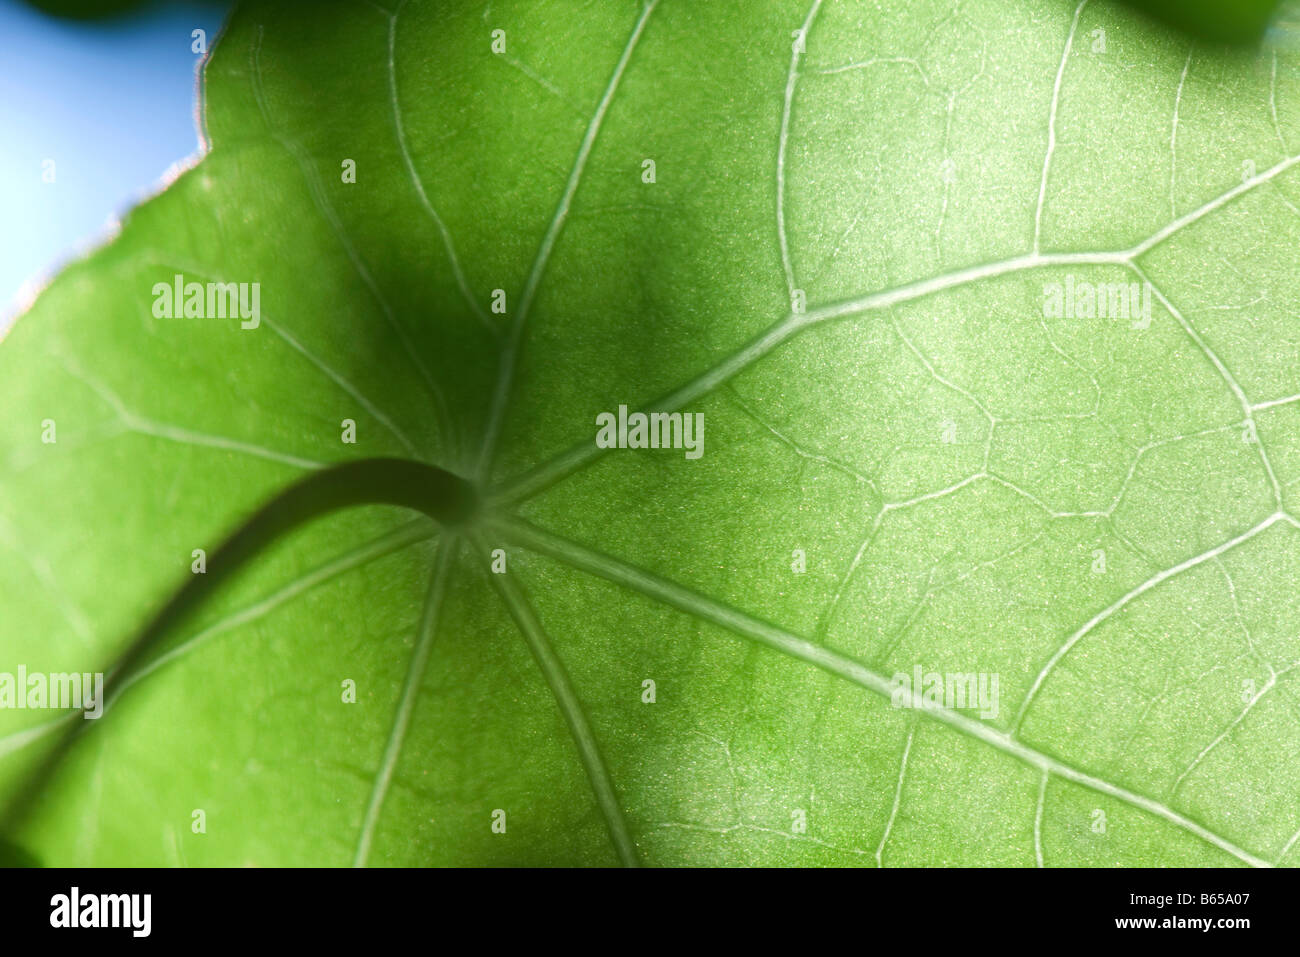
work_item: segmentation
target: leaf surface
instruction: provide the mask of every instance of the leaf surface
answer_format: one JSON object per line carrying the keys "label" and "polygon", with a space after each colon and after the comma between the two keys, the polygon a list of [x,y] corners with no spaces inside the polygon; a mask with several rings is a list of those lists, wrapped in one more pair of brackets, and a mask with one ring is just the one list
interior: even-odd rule
{"label": "leaf surface", "polygon": [[[1297,401],[1298,75],[1294,49],[1232,52],[1196,45],[1113,4],[772,2],[391,3],[241,4],[206,66],[203,119],[212,151],[127,220],[118,239],[60,275],[0,346],[0,560],[4,661],[36,671],[103,670],[204,549],[280,487],[321,464],[380,456],[416,458],[475,479],[492,499],[491,513],[462,537],[392,508],[364,507],[322,520],[276,544],[203,608],[78,746],[15,841],[49,864],[509,864],[1218,865],[1295,863],[1300,822],[1300,648]],[[704,452],[597,448],[595,418],[620,406],[703,414]],[[243,330],[236,319],[156,318],[153,288],[180,273],[190,280],[260,283],[260,326]],[[997,709],[892,707],[890,679],[921,672],[997,676]],[[48,712],[0,711],[0,788],[14,789],[59,730]],[[1051,288],[1149,289],[1150,320],[1045,315]]]}

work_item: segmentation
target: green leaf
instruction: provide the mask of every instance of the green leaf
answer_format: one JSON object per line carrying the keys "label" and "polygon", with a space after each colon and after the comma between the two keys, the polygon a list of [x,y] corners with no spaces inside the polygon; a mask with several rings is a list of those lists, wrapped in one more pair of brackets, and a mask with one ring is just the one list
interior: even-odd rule
{"label": "green leaf", "polygon": [[[211,152],[128,218],[116,240],[58,277],[0,346],[0,670],[106,671],[207,550],[276,491],[331,462],[410,458],[468,477],[485,495],[484,511],[462,530],[382,504],[333,513],[276,539],[166,637],[5,834],[13,858],[53,864],[497,864],[1292,865],[1300,854],[1300,609],[1292,585],[1300,565],[1295,243],[1300,240],[1298,52],[1279,44],[1249,53],[1199,45],[1108,2],[788,2],[392,3],[241,4],[206,64],[203,117]],[[703,415],[703,451],[597,447],[597,417],[623,407]],[[0,790],[17,795],[78,715],[0,709]],[[259,320],[157,317],[155,286],[187,281],[259,283]],[[991,699],[915,707],[931,676],[969,676]],[[1100,289],[1109,314],[1135,285],[1129,318],[1090,318],[1085,289]],[[922,676],[913,698],[893,678]]]}

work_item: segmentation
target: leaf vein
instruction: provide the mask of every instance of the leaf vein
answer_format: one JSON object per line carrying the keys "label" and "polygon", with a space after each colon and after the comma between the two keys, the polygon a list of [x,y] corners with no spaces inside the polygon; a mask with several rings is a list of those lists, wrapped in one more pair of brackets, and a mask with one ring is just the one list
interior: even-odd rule
{"label": "leaf vein", "polygon": [[[811,664],[889,700],[897,692],[889,679],[857,661],[650,572],[541,529],[519,519],[495,525],[500,534],[533,551],[632,590],[648,598],[690,614],[798,660]],[[927,716],[1027,764],[1157,816],[1252,866],[1268,868],[1271,864],[1200,823],[1155,800],[1112,783],[1037,750],[1010,735],[954,710],[927,702],[901,688],[907,701],[903,702]]]}

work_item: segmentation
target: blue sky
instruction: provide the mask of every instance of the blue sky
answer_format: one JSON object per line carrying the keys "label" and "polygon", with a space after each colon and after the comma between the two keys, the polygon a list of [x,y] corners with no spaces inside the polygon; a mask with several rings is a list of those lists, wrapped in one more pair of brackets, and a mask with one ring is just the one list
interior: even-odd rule
{"label": "blue sky", "polygon": [[[195,122],[197,53],[192,52],[192,30],[204,29],[209,43],[215,40],[229,2],[170,2],[153,5],[129,17],[90,23],[54,19],[17,0],[0,0],[0,329],[22,303],[23,284],[48,278],[61,264],[101,242],[117,217],[155,189],[170,166],[194,155],[200,147]],[[54,183],[43,181],[52,159]]]}

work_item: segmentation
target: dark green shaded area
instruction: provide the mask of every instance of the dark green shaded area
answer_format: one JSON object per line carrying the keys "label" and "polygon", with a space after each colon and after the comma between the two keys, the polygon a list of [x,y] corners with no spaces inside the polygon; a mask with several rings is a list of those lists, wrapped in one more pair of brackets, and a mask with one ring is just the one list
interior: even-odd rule
{"label": "dark green shaded area", "polygon": [[1230,3],[1219,0],[1124,0],[1134,7],[1166,23],[1205,39],[1236,44],[1248,44],[1256,42],[1261,38],[1277,6],[1277,0],[1236,0]]}
{"label": "dark green shaded area", "polygon": [[0,867],[9,868],[20,868],[39,867],[43,866],[40,860],[24,848],[0,838]]}

